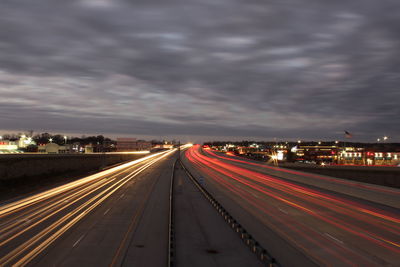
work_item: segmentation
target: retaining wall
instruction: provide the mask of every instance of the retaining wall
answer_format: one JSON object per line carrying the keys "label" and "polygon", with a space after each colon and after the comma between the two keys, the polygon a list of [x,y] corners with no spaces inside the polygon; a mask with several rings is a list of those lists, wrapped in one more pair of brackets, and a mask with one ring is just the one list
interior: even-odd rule
{"label": "retaining wall", "polygon": [[140,158],[149,154],[110,154],[94,153],[92,154],[14,154],[0,155],[0,185],[12,184],[16,181],[27,180],[34,177],[36,178],[54,176],[62,174],[75,173],[85,173],[102,169],[107,166],[123,162]]}

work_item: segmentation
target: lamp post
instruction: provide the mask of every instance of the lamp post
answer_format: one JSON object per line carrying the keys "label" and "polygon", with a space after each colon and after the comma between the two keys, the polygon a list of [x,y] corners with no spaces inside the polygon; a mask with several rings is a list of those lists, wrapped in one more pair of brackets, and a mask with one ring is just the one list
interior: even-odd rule
{"label": "lamp post", "polygon": [[49,142],[52,143],[53,139],[51,138],[49,138]]}
{"label": "lamp post", "polygon": [[67,136],[64,136],[65,144],[66,146],[67,142]]}

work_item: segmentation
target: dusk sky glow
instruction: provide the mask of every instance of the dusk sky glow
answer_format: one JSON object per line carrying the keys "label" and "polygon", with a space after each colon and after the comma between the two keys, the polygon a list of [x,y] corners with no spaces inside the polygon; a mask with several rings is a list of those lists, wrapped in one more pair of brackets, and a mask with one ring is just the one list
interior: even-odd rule
{"label": "dusk sky glow", "polygon": [[172,137],[195,141],[238,139],[308,139],[329,140],[344,139],[344,129],[354,134],[354,141],[375,141],[377,137],[388,135],[392,142],[400,142],[400,2],[396,0],[331,0],[327,1],[307,0],[273,0],[269,1],[207,0],[134,1],[122,0],[48,0],[26,1],[5,0],[0,2],[0,132],[26,131],[80,134],[102,134],[112,136],[136,136],[146,138]]}

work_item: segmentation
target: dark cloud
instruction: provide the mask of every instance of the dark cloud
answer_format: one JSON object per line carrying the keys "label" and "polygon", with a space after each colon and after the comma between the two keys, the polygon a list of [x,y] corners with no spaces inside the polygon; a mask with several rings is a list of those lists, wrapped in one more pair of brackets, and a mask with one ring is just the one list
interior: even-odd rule
{"label": "dark cloud", "polygon": [[220,0],[127,1],[95,0],[56,1],[52,0],[24,1],[7,0],[0,2],[0,121],[2,129],[41,129],[71,132],[90,132],[152,136],[179,136],[279,138],[341,138],[344,129],[355,132],[360,140],[372,141],[385,133],[399,142],[400,90],[400,4],[394,0],[319,1],[315,0],[256,1]]}

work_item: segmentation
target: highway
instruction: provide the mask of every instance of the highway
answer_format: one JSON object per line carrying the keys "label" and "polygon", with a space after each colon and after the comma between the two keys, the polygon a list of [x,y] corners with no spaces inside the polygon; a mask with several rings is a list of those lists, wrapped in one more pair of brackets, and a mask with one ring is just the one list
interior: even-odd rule
{"label": "highway", "polygon": [[[245,266],[260,266],[258,260],[242,242],[237,235],[191,183],[181,168],[173,167],[177,157],[176,149],[147,155],[141,158],[54,188],[0,205],[0,266],[168,266],[170,199],[171,191],[176,195],[172,204],[175,208],[173,215],[175,222],[175,266]],[[195,146],[181,153],[183,163],[202,184],[259,243],[283,266],[399,266],[400,234],[399,190],[337,179],[278,168],[253,161]]]}
{"label": "highway", "polygon": [[149,155],[142,158],[37,194],[0,206],[0,266],[165,266],[167,261],[168,233],[168,207],[169,186],[173,163],[176,158],[176,149]]}
{"label": "highway", "polygon": [[339,179],[278,168],[259,162],[202,148],[197,145],[186,151],[183,162],[196,178],[204,180],[204,186],[278,261],[283,266],[400,266],[400,190]]}

